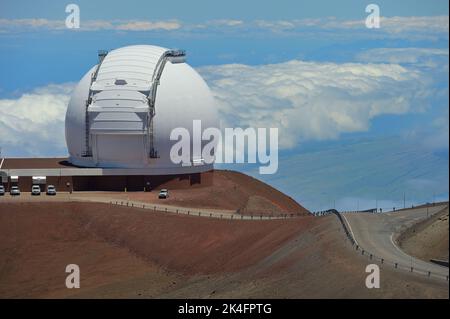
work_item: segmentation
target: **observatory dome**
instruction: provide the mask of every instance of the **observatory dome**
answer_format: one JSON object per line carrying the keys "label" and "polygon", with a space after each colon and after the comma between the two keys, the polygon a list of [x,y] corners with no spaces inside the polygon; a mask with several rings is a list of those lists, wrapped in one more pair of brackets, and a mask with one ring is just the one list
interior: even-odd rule
{"label": "observatory dome", "polygon": [[206,83],[196,71],[186,63],[184,51],[174,50],[148,45],[135,45],[121,48],[107,52],[99,52],[99,63],[90,69],[79,82],[72,94],[66,114],[66,141],[71,163],[78,166],[108,168],[135,168],[146,169],[146,174],[173,174],[199,172],[211,169],[213,164],[206,164],[202,158],[191,158],[191,165],[173,163],[170,158],[170,149],[177,141],[169,140],[172,129],[180,127],[187,129],[192,140],[193,120],[201,120],[202,129],[210,127],[218,127],[218,119],[213,97]]}

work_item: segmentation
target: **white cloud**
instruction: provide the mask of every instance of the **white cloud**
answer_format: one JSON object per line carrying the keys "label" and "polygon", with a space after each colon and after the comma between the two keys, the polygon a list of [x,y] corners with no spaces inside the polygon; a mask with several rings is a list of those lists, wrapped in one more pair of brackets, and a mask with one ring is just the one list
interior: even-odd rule
{"label": "white cloud", "polygon": [[162,30],[175,30],[180,28],[182,26],[176,21],[159,21],[155,22],[147,21],[134,21],[122,24],[121,24],[115,27],[116,30],[131,31],[141,31]]}
{"label": "white cloud", "polygon": [[228,126],[279,127],[280,139],[280,147],[290,148],[305,140],[321,140],[337,138],[341,133],[365,131],[369,129],[371,119],[382,114],[403,114],[409,112],[422,110],[429,93],[428,80],[419,71],[405,68],[394,64],[373,64],[347,63],[343,64],[294,61],[277,64],[254,66],[235,64],[205,67],[198,69],[206,79],[216,95],[221,113]]}
{"label": "white cloud", "polygon": [[[162,30],[169,31],[181,28],[181,24],[177,20],[160,21],[138,20],[127,21],[119,20],[113,20],[109,21],[105,20],[81,20],[79,29],[70,29],[70,31],[93,31],[106,30],[129,31],[145,31]],[[38,30],[67,30],[64,20],[32,19],[0,19],[0,31],[9,32],[16,32]]]}
{"label": "white cloud", "polygon": [[449,25],[449,16],[425,16],[419,17],[382,17],[380,22],[382,28],[386,28],[388,32],[397,33],[408,31],[418,31],[439,32],[448,33]]}
{"label": "white cloud", "polygon": [[6,31],[10,31],[16,29],[48,29],[59,30],[65,28],[65,22],[62,20],[51,20],[40,18],[36,18],[34,19],[0,19],[0,30]]}
{"label": "white cloud", "polygon": [[[396,33],[416,31],[427,32],[443,32],[448,33],[449,23],[449,16],[409,16],[401,17],[397,16],[391,17],[380,16],[380,31],[383,31],[391,33]],[[340,20],[333,17],[327,17],[329,18],[319,19],[296,20],[298,26],[314,26],[329,29],[366,29],[365,19],[357,20]]]}
{"label": "white cloud", "polygon": [[274,20],[258,20],[251,23],[256,27],[274,32],[302,32],[315,30],[318,31],[322,30],[327,31],[333,30],[335,31],[344,30],[342,31],[355,30],[365,31],[367,35],[377,35],[384,34],[385,36],[396,37],[412,36],[416,37],[421,35],[432,36],[439,33],[445,34],[448,39],[449,16],[428,16],[416,17],[412,16],[410,17],[380,17],[380,29],[377,29],[375,34],[372,29],[367,29],[365,23],[365,19],[357,20],[344,20],[333,17],[329,17],[313,19]]}
{"label": "white cloud", "polygon": [[227,26],[231,27],[244,25],[242,24],[244,23],[242,20],[230,19],[221,19],[217,20],[213,20],[208,22],[209,25],[221,26]]}
{"label": "white cloud", "polygon": [[64,124],[65,114],[70,93],[74,85],[69,83],[60,85],[50,85],[46,87],[38,88],[29,93],[25,93],[16,99],[0,99],[0,147],[2,147],[4,154],[11,156],[15,154],[24,155],[66,155],[64,131]]}
{"label": "white cloud", "polygon": [[300,20],[291,20],[293,21],[285,20],[272,21],[262,20],[258,20],[254,22],[256,26],[263,29],[267,29],[271,31],[276,32],[286,30],[290,30],[294,29],[302,24]]}
{"label": "white cloud", "polygon": [[356,59],[359,61],[368,62],[402,64],[413,64],[416,66],[422,66],[443,69],[448,72],[448,67],[449,49],[426,48],[377,48],[365,51],[357,55]]}
{"label": "white cloud", "polygon": [[[198,23],[182,23],[176,20],[155,21],[143,20],[133,20],[129,21],[117,20],[81,20],[80,31],[116,30],[123,31],[151,31],[158,30],[167,31],[180,30],[194,33],[198,31],[214,33],[230,29],[238,35],[246,35],[254,33],[265,34],[269,33],[292,35],[313,35],[330,36],[330,31],[334,31],[333,36],[352,37],[358,36],[367,38],[380,37],[418,39],[435,39],[441,37],[448,38],[449,16],[430,16],[416,17],[381,17],[381,28],[374,30],[366,28],[364,19],[358,20],[344,20],[331,17],[312,19],[270,20],[262,20],[246,21],[235,19],[206,20]],[[52,20],[40,18],[34,19],[0,19],[0,33],[17,32],[35,30],[65,30],[65,20]],[[354,31],[349,34],[349,30]],[[246,32],[242,33],[243,28]]]}

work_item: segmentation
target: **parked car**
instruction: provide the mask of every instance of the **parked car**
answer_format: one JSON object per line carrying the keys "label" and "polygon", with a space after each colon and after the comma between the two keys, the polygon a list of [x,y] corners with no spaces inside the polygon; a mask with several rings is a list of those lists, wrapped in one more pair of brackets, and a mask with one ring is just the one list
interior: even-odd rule
{"label": "parked car", "polygon": [[169,197],[169,193],[167,189],[161,189],[158,196],[159,199],[165,199]]}
{"label": "parked car", "polygon": [[10,190],[10,195],[13,196],[20,195],[20,190],[18,186],[12,186]]}
{"label": "parked car", "polygon": [[41,194],[41,190],[39,185],[34,185],[32,186],[31,195],[39,195]]}
{"label": "parked car", "polygon": [[5,189],[3,185],[0,185],[0,196],[3,196],[5,193]]}
{"label": "parked car", "polygon": [[56,190],[54,186],[52,185],[48,185],[46,193],[48,195],[56,195]]}

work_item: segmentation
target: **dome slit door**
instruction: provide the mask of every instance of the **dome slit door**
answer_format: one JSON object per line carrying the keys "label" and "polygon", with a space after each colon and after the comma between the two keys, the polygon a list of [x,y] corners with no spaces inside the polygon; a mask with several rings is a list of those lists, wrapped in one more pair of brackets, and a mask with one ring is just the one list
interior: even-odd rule
{"label": "dome slit door", "polygon": [[149,114],[149,158],[158,158],[158,153],[155,147],[154,142],[154,127],[153,120],[156,114],[155,107],[155,103],[157,90],[166,62],[169,61],[172,63],[181,63],[185,62],[185,58],[186,54],[184,50],[167,50],[160,58],[157,63],[152,79],[152,83],[149,95],[148,94]]}

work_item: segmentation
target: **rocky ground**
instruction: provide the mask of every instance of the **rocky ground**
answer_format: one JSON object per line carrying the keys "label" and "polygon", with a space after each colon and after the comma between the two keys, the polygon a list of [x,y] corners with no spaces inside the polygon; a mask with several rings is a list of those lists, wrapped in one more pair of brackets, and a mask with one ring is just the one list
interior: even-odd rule
{"label": "rocky ground", "polygon": [[408,228],[398,239],[399,244],[402,249],[409,254],[423,260],[428,261],[431,259],[449,260],[449,208],[447,207],[429,218]]}
{"label": "rocky ground", "polygon": [[[0,202],[0,297],[5,298],[86,298],[168,298],[219,298],[223,297],[240,298],[448,298],[448,283],[401,271],[395,271],[389,267],[381,268],[381,289],[367,289],[365,285],[367,259],[355,252],[346,240],[337,218],[332,215],[321,217],[306,216],[283,220],[228,220],[172,214],[105,204],[55,201],[51,202],[5,202]],[[69,289],[65,288],[66,264],[78,264],[81,271],[81,289]]]}

